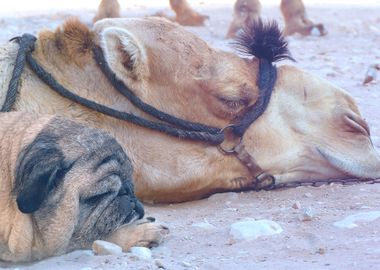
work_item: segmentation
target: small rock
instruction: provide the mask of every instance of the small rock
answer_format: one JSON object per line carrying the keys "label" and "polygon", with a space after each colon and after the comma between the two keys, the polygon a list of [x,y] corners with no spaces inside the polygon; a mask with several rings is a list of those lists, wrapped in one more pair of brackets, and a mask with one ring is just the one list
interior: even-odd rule
{"label": "small rock", "polygon": [[269,220],[260,220],[248,219],[250,220],[237,222],[231,225],[230,234],[234,240],[252,240],[257,238],[261,236],[267,236],[281,233],[284,230],[278,224],[273,221]]}
{"label": "small rock", "polygon": [[206,230],[214,230],[216,227],[208,222],[206,220],[205,222],[195,223],[190,226],[195,227]]}
{"label": "small rock", "polygon": [[97,240],[93,242],[92,249],[95,255],[118,255],[122,254],[122,249],[121,247],[117,245],[106,241],[101,240]]}
{"label": "small rock", "polygon": [[301,209],[301,205],[299,201],[295,201],[293,205],[292,206],[293,209]]}
{"label": "small rock", "polygon": [[364,78],[363,84],[367,84],[376,79],[377,71],[380,70],[380,65],[371,65],[368,69],[366,73],[365,80]]}
{"label": "small rock", "polygon": [[355,214],[348,216],[342,220],[334,223],[334,226],[341,228],[351,229],[357,227],[358,227],[358,222],[370,222],[374,221],[379,218],[380,218],[380,211],[370,211],[368,212],[364,212]]}
{"label": "small rock", "polygon": [[300,218],[301,221],[310,221],[314,218],[314,214],[312,209],[313,208],[309,207],[307,208],[306,208],[302,210],[302,214]]}
{"label": "small rock", "polygon": [[304,197],[308,198],[312,197],[312,194],[308,192],[304,194]]}
{"label": "small rock", "polygon": [[160,269],[165,269],[165,268],[162,262],[158,259],[156,259],[155,262],[156,266]]}
{"label": "small rock", "polygon": [[321,32],[320,31],[317,27],[313,27],[311,31],[310,32],[311,36],[321,36]]}
{"label": "small rock", "polygon": [[190,268],[192,266],[189,262],[183,261],[182,264],[184,267]]}
{"label": "small rock", "polygon": [[323,248],[319,248],[317,251],[318,254],[322,255],[326,253],[326,250]]}
{"label": "small rock", "polygon": [[133,247],[130,249],[130,253],[134,255],[140,259],[143,260],[150,260],[152,257],[152,253],[150,249],[145,247]]}

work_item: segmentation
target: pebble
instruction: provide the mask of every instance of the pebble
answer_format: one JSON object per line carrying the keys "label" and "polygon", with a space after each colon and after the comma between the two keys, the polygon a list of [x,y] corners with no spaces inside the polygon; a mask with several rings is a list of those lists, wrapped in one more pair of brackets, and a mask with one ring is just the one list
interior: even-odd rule
{"label": "pebble", "polygon": [[304,197],[308,198],[312,197],[312,194],[308,192],[304,194]]}
{"label": "pebble", "polygon": [[374,221],[379,218],[380,218],[380,211],[370,211],[366,212],[363,212],[348,216],[342,220],[340,221],[335,222],[334,225],[335,226],[339,228],[344,228],[351,229],[359,226],[355,223],[358,222],[370,222]]}
{"label": "pebble", "polygon": [[301,209],[301,205],[299,201],[295,201],[292,206],[293,209]]}
{"label": "pebble", "polygon": [[189,268],[192,266],[189,262],[183,261],[182,264],[182,266]]}
{"label": "pebble", "polygon": [[165,269],[165,268],[162,262],[158,259],[155,260],[155,265],[160,269]]}
{"label": "pebble", "polygon": [[130,253],[134,255],[138,258],[142,260],[148,260],[152,259],[152,253],[150,249],[145,247],[133,247],[130,249]]}
{"label": "pebble", "polygon": [[118,255],[122,254],[122,249],[121,247],[117,245],[106,241],[101,240],[97,240],[93,242],[92,249],[95,255]]}
{"label": "pebble", "polygon": [[378,70],[380,70],[380,65],[373,65],[369,67],[366,73],[366,76],[363,82],[363,84],[366,84],[376,79]]}
{"label": "pebble", "polygon": [[314,214],[312,208],[310,207],[306,208],[305,207],[302,211],[302,214],[300,218],[301,221],[310,221],[314,218]]}
{"label": "pebble", "polygon": [[206,220],[205,222],[195,223],[190,226],[206,230],[212,230],[216,229],[216,227],[208,222]]}
{"label": "pebble", "polygon": [[321,34],[318,28],[317,27],[313,27],[310,33],[312,37],[313,36],[321,36]]}
{"label": "pebble", "polygon": [[247,219],[249,220],[232,223],[230,231],[230,236],[235,240],[253,240],[261,236],[267,236],[276,234],[280,234],[283,230],[280,225],[273,221],[269,220],[261,220]]}

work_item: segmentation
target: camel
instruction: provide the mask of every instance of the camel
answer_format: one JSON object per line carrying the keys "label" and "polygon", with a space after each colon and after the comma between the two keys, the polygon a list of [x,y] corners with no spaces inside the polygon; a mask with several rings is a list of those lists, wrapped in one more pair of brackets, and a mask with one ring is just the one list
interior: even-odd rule
{"label": "camel", "polygon": [[[305,7],[302,0],[282,0],[280,6],[285,22],[285,26],[284,35],[291,35],[297,33],[304,35],[311,35],[322,36],[328,34],[322,23],[315,24],[307,17]],[[226,38],[234,38],[238,32],[248,25],[260,18],[261,10],[261,5],[259,0],[236,0],[234,7],[234,12],[233,19],[229,27]],[[182,25],[189,26],[200,26],[204,25],[204,21],[210,17],[200,14],[192,9],[186,0],[170,0],[169,2],[171,7],[176,14],[174,18],[169,17],[161,13],[157,13],[156,15],[165,17]],[[116,18],[120,17],[120,6],[118,0],[102,0],[98,8],[98,11],[93,20],[95,22],[104,18]]]}
{"label": "camel", "polygon": [[[309,19],[306,14],[306,10],[302,0],[281,0],[280,8],[284,19],[285,24],[284,35],[291,35],[298,33],[305,36],[310,35],[319,36],[323,36],[327,34],[327,32],[323,24],[316,24]],[[227,33],[226,38],[232,38],[236,37],[237,33],[247,26],[260,18],[261,10],[261,5],[259,0],[236,0],[234,7],[234,16]]]}
{"label": "camel", "polygon": [[[204,25],[205,20],[209,19],[209,16],[200,14],[190,7],[186,0],[169,0],[170,5],[172,9],[177,15],[174,17],[170,17],[161,12],[156,13],[156,16],[166,17],[166,18],[177,22],[182,25],[191,26],[200,26]],[[94,23],[99,20],[105,18],[116,18],[120,17],[120,5],[118,0],[102,0],[99,5],[97,13],[93,19]]]}
{"label": "camel", "polygon": [[[207,43],[181,26],[161,18],[124,19],[105,19],[97,22],[92,29],[75,20],[70,20],[55,31],[46,30],[39,33],[33,56],[56,80],[76,94],[114,109],[132,113],[148,119],[153,119],[150,115],[138,109],[119,92],[103,73],[94,59],[93,48],[99,46],[104,55],[105,61],[118,79],[130,88],[137,97],[157,109],[185,120],[212,126],[221,129],[228,126],[247,112],[260,97],[257,83],[259,68],[271,58],[247,57],[211,48]],[[353,98],[346,92],[328,82],[291,65],[284,64],[277,67],[277,77],[270,100],[264,113],[255,121],[249,124],[241,139],[246,151],[264,171],[275,177],[277,185],[304,179],[375,179],[380,177],[380,158],[371,142],[369,127],[363,119]],[[251,170],[234,155],[225,155],[213,144],[174,137],[99,113],[62,97],[54,92],[27,67],[22,76],[18,95],[13,110],[33,113],[56,114],[106,131],[116,138],[130,158],[134,168],[133,178],[137,197],[143,201],[153,203],[181,202],[203,198],[219,191],[237,191],[254,189]],[[0,102],[3,102],[18,46],[12,42],[0,49],[0,69],[2,73],[0,84]],[[258,33],[258,38],[273,40],[264,33]],[[255,39],[257,33],[252,32],[252,37],[246,36],[248,43]]]}

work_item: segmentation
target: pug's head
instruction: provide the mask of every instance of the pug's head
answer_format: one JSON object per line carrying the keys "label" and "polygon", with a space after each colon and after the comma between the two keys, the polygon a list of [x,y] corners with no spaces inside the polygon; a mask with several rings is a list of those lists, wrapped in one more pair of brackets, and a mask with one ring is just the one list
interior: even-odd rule
{"label": "pug's head", "polygon": [[76,249],[89,248],[94,240],[103,239],[122,225],[126,224],[143,217],[144,213],[143,206],[135,196],[131,177],[132,173],[132,167],[130,161],[121,147],[112,137],[98,130],[88,128],[76,123],[59,118],[54,118],[19,155],[15,173],[15,181],[13,193],[16,200],[19,211],[31,217],[35,242],[32,253],[33,259],[40,259],[47,256],[61,254]]}

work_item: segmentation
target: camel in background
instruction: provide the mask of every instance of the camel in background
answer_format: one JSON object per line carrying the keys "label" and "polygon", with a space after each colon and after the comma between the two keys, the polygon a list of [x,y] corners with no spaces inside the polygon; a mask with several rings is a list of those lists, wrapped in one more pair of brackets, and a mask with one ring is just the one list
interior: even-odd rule
{"label": "camel in background", "polygon": [[[305,7],[302,0],[281,0],[281,9],[285,23],[284,35],[291,35],[295,33],[299,33],[303,35],[312,35],[323,36],[327,33],[323,25],[314,23],[307,17]],[[238,31],[260,18],[261,14],[261,5],[259,0],[236,0],[234,7],[234,11],[233,18],[226,36],[228,38],[234,38]],[[175,21],[182,25],[189,26],[200,26],[204,25],[204,21],[210,17],[201,14],[192,9],[186,0],[169,0],[170,6],[177,15],[174,17],[169,17],[160,12],[155,15],[167,17],[170,21]],[[104,18],[116,18],[120,17],[120,6],[118,0],[102,0],[99,6],[98,11],[93,20],[95,22]]]}

